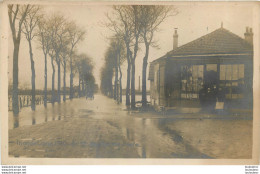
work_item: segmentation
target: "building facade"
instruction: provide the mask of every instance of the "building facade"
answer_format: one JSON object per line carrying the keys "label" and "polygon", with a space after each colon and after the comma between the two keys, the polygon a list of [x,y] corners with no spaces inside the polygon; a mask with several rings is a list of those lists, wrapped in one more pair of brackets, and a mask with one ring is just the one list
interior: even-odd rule
{"label": "building facade", "polygon": [[150,80],[151,104],[157,109],[171,109],[184,112],[197,112],[204,108],[215,108],[218,102],[223,102],[223,109],[229,110],[232,109],[243,109],[252,110],[253,95],[252,85],[253,87],[253,36],[252,29],[247,27],[244,39],[221,27],[213,32],[199,38],[182,46],[178,47],[177,44],[178,35],[176,29],[174,34],[173,49],[165,55],[150,63],[149,75],[148,80]]}

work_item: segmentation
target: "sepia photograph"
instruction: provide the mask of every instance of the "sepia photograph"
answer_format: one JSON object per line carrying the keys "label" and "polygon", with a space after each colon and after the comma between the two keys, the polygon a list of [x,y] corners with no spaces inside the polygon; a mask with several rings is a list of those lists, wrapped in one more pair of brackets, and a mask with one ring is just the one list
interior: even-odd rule
{"label": "sepia photograph", "polygon": [[105,164],[109,160],[130,164],[126,160],[155,160],[148,162],[154,164],[157,160],[170,160],[167,162],[174,165],[174,160],[193,160],[185,163],[192,164],[196,159],[207,165],[211,159],[226,164],[221,160],[230,160],[242,164],[259,164],[259,120],[257,116],[259,103],[255,104],[259,97],[259,59],[259,44],[259,21],[260,11],[257,2],[146,2],[55,2],[11,1],[5,0],[2,5],[1,20],[4,24],[3,31],[1,55],[1,82],[7,86],[1,89],[2,103],[1,108],[2,130],[2,163],[13,164],[21,159],[35,161],[34,164],[41,164],[40,160],[49,160],[48,165],[63,159],[103,159]]}

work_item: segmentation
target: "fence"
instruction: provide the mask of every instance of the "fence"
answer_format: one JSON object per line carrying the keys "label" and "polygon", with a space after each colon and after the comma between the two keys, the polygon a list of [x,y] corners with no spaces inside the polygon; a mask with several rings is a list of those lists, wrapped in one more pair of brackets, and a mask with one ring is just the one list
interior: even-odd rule
{"label": "fence", "polygon": [[[19,107],[20,109],[24,107],[28,107],[31,106],[31,102],[32,98],[30,95],[19,95],[18,98],[19,102],[18,100]],[[36,95],[35,100],[35,104],[38,105],[42,104],[44,103],[44,99],[43,95]],[[12,111],[12,97],[10,94],[8,97],[8,111]],[[49,101],[49,96],[48,99]]]}

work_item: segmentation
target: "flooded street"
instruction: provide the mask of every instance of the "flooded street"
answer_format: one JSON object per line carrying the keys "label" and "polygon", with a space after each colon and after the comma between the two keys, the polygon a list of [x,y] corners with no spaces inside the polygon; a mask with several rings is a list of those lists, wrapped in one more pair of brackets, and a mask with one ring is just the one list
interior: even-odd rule
{"label": "flooded street", "polygon": [[[37,110],[33,112],[28,108],[24,108],[19,114],[19,119],[14,119],[11,111],[9,113],[9,155],[17,157],[83,158],[251,158],[252,148],[252,119],[229,119],[203,118],[198,114],[194,114],[189,116],[181,115],[163,115],[152,113],[141,113],[128,111],[123,104],[118,104],[113,100],[102,95],[96,95],[94,100],[87,100],[84,98],[76,99],[59,104],[52,105],[48,104],[47,110],[42,106],[37,106]],[[20,126],[17,128],[13,128],[15,124]]]}

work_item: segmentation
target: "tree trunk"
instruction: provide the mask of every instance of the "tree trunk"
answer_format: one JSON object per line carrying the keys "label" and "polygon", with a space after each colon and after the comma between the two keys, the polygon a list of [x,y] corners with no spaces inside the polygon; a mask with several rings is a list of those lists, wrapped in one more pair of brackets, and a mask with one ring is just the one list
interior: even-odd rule
{"label": "tree trunk", "polygon": [[62,102],[61,101],[60,90],[61,86],[60,73],[60,60],[57,61],[58,67],[58,103]]}
{"label": "tree trunk", "polygon": [[[117,85],[116,90],[117,88],[116,93],[116,99],[118,104],[119,102],[119,85],[118,74],[117,76],[117,80],[116,87]],[[117,68],[117,75],[118,73],[118,66]]]}
{"label": "tree trunk", "polygon": [[131,108],[134,109],[135,109],[135,59],[133,59],[132,62],[132,72],[131,87]]}
{"label": "tree trunk", "polygon": [[130,54],[129,48],[127,46],[127,61],[128,65],[127,70],[127,79],[126,94],[126,106],[129,106],[130,104],[130,81],[131,75],[130,77],[131,69]]}
{"label": "tree trunk", "polygon": [[119,65],[119,74],[120,72],[119,83],[120,90],[119,97],[119,102],[122,103],[122,73],[120,63]]}
{"label": "tree trunk", "polygon": [[81,82],[80,77],[79,78],[79,82],[78,95],[79,99],[81,96],[81,84],[80,86]]}
{"label": "tree trunk", "polygon": [[135,109],[135,60],[137,55],[138,49],[138,44],[139,34],[135,36],[134,54],[132,58],[132,53],[130,54],[131,58],[132,72],[131,88],[131,108],[134,109]]}
{"label": "tree trunk", "polygon": [[31,107],[34,112],[35,110],[35,106],[36,108],[35,103],[35,74],[34,61],[32,60],[31,64],[32,76],[32,80],[31,78],[32,84],[32,98]]}
{"label": "tree trunk", "polygon": [[117,94],[118,89],[117,88],[118,77],[118,73],[117,60],[116,62],[115,69],[115,73],[114,86],[114,100],[117,100],[117,96],[118,92]]}
{"label": "tree trunk", "polygon": [[82,95],[85,96],[85,84],[83,79],[82,82]]}
{"label": "tree trunk", "polygon": [[44,82],[45,80],[44,85],[44,107],[47,107],[47,54],[43,55],[45,56],[45,68],[44,73],[45,71],[44,76]]}
{"label": "tree trunk", "polygon": [[72,64],[72,59],[70,55],[70,100],[74,99],[73,98],[73,94],[74,96],[73,91],[73,72],[72,67],[73,69]]}
{"label": "tree trunk", "polygon": [[66,101],[66,61],[64,61],[64,69],[63,82],[63,101]]}
{"label": "tree trunk", "polygon": [[147,67],[147,63],[149,52],[149,45],[146,44],[146,51],[145,55],[143,59],[143,63],[142,76],[142,107],[146,107],[147,105],[147,99],[146,84],[146,75]]}
{"label": "tree trunk", "polygon": [[55,100],[56,96],[55,98],[55,88],[54,90],[55,84],[55,69],[53,57],[51,57],[52,65],[52,71],[53,69],[52,76],[52,104],[54,104]]}
{"label": "tree trunk", "polygon": [[35,70],[33,56],[31,42],[31,40],[27,41],[29,42],[29,51],[30,55],[31,67],[32,74],[31,78],[32,88],[32,92],[31,90],[32,94],[31,108],[34,112],[35,110]]}
{"label": "tree trunk", "polygon": [[[19,94],[18,87],[18,60],[19,50],[20,40],[16,40],[16,42],[14,39],[14,43],[13,60],[13,85],[12,102],[12,106],[14,115],[17,116],[19,112],[18,95]],[[17,121],[17,125],[14,125],[14,127],[19,127],[19,123]]]}

